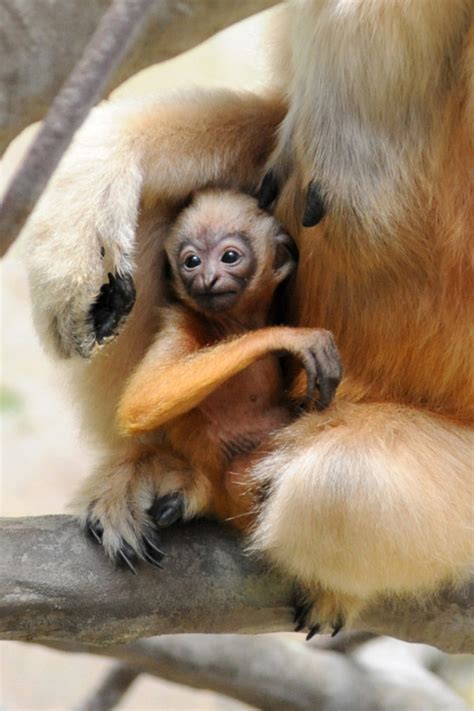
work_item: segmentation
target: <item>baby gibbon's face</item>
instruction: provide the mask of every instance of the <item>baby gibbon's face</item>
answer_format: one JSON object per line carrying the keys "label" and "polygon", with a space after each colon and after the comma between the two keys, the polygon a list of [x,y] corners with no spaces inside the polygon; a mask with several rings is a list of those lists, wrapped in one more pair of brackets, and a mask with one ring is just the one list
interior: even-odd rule
{"label": "baby gibbon's face", "polygon": [[246,233],[237,232],[229,234],[217,233],[210,230],[198,237],[185,239],[180,246],[177,262],[178,275],[188,295],[201,309],[215,311],[225,311],[235,305],[255,271],[256,264],[255,256]]}

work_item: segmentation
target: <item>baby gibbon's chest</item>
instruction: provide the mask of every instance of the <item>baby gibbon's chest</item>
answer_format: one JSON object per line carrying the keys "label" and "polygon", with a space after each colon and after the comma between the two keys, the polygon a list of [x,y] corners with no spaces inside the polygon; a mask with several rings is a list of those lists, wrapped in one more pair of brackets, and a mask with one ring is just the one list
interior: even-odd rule
{"label": "baby gibbon's chest", "polygon": [[[216,468],[219,472],[223,465],[227,465],[234,459],[253,451],[269,438],[270,434],[289,423],[291,419],[291,412],[285,396],[282,373],[278,359],[274,356],[267,356],[251,365],[227,381],[203,401],[197,408],[169,423],[166,428],[168,439],[174,448],[194,466],[204,466],[208,470]],[[187,432],[187,438],[182,437],[183,427]]]}
{"label": "baby gibbon's chest", "polygon": [[248,449],[244,440],[241,447],[247,451],[256,446],[273,431],[285,424],[289,421],[289,414],[285,405],[283,379],[278,359],[274,356],[269,356],[254,363],[230,379],[204,400],[198,408],[207,421],[210,435],[223,443],[234,443],[237,448],[239,438],[248,439]]}

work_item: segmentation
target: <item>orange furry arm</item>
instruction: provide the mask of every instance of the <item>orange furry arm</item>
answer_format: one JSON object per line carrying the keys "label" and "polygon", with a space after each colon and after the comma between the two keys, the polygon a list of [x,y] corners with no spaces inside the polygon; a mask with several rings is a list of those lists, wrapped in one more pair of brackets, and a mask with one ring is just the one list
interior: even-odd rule
{"label": "orange furry arm", "polygon": [[166,363],[153,358],[153,352],[145,359],[132,376],[122,397],[118,410],[118,426],[122,434],[127,435],[143,433],[155,429],[170,420],[189,411],[201,403],[211,392],[255,361],[272,352],[292,353],[302,361],[308,376],[308,390],[313,392],[318,377],[323,407],[331,398],[341,376],[338,355],[329,332],[318,329],[279,327],[270,327],[247,333],[233,340],[222,342],[214,346],[196,351],[171,361],[169,351]]}
{"label": "orange furry arm", "polygon": [[179,359],[166,362],[150,362],[147,358],[134,373],[120,401],[118,412],[118,422],[120,431],[124,434],[129,435],[153,430],[171,419],[194,408],[219,386],[258,359],[275,350],[281,349],[284,341],[289,339],[292,329],[288,328],[266,328],[247,333],[235,339],[219,343],[211,347],[192,352]]}

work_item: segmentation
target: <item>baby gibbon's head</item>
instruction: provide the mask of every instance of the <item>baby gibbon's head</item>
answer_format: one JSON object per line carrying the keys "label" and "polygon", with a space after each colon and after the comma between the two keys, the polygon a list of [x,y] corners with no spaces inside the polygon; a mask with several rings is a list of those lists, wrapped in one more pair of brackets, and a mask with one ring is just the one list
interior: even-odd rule
{"label": "baby gibbon's head", "polygon": [[178,216],[165,243],[165,248],[173,276],[173,284],[178,298],[199,311],[210,313],[236,312],[256,306],[269,305],[276,287],[289,276],[296,266],[296,247],[290,237],[275,218],[258,208],[256,199],[244,194],[228,190],[206,189],[195,194],[191,203]]}

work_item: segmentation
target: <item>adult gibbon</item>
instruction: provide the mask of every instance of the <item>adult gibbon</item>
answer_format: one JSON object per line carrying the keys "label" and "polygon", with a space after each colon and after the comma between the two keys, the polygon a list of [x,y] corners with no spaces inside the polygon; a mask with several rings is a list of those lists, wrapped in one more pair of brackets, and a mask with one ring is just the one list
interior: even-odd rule
{"label": "adult gibbon", "polygon": [[[275,203],[275,213],[298,242],[300,265],[294,295],[294,324],[332,330],[341,353],[346,374],[330,409],[297,420],[277,436],[274,451],[256,465],[254,475],[267,491],[251,544],[298,581],[307,595],[301,621],[313,626],[350,621],[362,605],[379,593],[423,595],[444,583],[462,580],[471,563],[473,418],[472,311],[474,292],[471,236],[474,226],[472,185],[474,104],[474,34],[472,0],[302,0],[290,4],[276,45],[281,58],[278,69],[288,100],[212,90],[138,105],[112,104],[94,111],[61,164],[30,225],[28,251],[34,313],[43,340],[59,355],[79,361],[74,376],[88,429],[104,444],[104,460],[78,496],[78,510],[84,519],[92,513],[102,524],[104,547],[112,556],[124,542],[138,552],[146,500],[174,491],[172,468],[161,480],[157,492],[150,473],[164,465],[151,454],[146,462],[135,461],[132,448],[114,428],[116,406],[130,372],[140,362],[156,331],[155,307],[162,299],[162,286],[155,281],[163,238],[179,204],[192,190],[211,185],[260,193],[261,204]],[[135,307],[121,327],[133,300],[132,277],[137,290]],[[108,271],[115,277],[104,287]]]}

